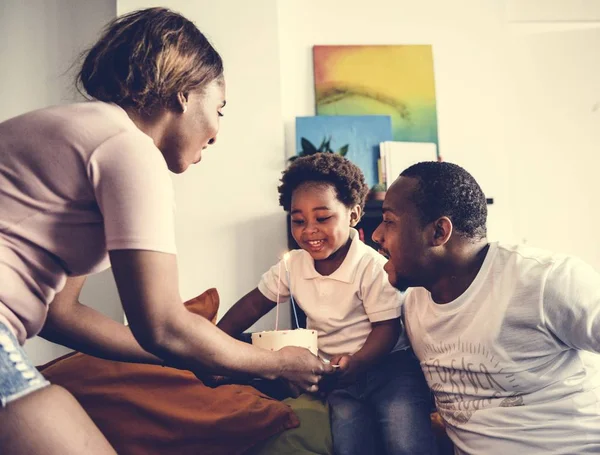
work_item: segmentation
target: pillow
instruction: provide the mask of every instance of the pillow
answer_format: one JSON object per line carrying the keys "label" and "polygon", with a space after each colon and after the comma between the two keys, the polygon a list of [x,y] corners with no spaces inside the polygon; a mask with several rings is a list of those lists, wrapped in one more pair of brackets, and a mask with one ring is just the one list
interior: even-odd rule
{"label": "pillow", "polygon": [[214,325],[216,323],[217,315],[220,303],[219,295],[215,288],[211,288],[198,296],[187,301],[184,304],[187,310],[195,314],[200,315],[211,321]]}
{"label": "pillow", "polygon": [[296,398],[288,398],[284,401],[289,404],[302,423],[299,427],[271,437],[265,441],[258,444],[245,455],[267,455],[271,454],[284,455],[300,454],[309,455],[333,455],[333,451],[329,411],[326,405],[320,399],[308,394],[303,394]]}
{"label": "pillow", "polygon": [[[299,426],[298,418],[287,404],[270,398],[248,385],[225,385],[214,388],[207,387],[191,372],[153,365],[134,364],[105,360],[75,352],[39,368],[43,375],[54,384],[62,386],[73,394],[120,455],[194,454],[229,455],[241,454],[256,444],[281,431]],[[185,303],[188,310],[215,320],[219,304],[219,296],[214,288]]]}

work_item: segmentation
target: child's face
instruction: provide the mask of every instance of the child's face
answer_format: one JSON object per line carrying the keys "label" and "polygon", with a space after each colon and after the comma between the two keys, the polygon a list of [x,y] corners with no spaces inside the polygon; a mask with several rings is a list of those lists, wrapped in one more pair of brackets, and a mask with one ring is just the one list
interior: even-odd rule
{"label": "child's face", "polygon": [[359,219],[360,209],[358,205],[353,208],[346,207],[337,197],[335,188],[328,184],[309,182],[298,187],[292,194],[291,207],[291,228],[292,234],[299,246],[310,254],[315,261],[327,259],[347,243],[349,237],[350,226],[354,226]]}

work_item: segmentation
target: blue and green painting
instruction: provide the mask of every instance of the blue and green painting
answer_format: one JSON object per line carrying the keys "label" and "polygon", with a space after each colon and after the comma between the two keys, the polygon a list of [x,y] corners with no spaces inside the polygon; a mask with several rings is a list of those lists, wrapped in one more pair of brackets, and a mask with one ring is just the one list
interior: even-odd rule
{"label": "blue and green painting", "polygon": [[392,125],[390,116],[382,115],[367,115],[363,116],[324,116],[296,117],[296,154],[300,155],[303,149],[303,139],[317,148],[325,141],[330,141],[329,146],[335,152],[341,151],[346,157],[360,168],[364,174],[366,183],[370,187],[379,182],[378,161],[380,154],[379,143],[392,140]]}

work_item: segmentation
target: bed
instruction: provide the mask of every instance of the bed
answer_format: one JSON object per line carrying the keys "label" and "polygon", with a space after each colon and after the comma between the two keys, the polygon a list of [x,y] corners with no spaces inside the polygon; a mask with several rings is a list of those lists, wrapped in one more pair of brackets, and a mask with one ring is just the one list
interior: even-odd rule
{"label": "bed", "polygon": [[[318,399],[306,394],[296,399],[277,400],[249,385],[231,384],[210,387],[204,384],[191,372],[153,365],[132,364],[105,360],[79,353],[70,353],[39,368],[43,375],[53,383],[64,387],[74,395],[120,455],[197,454],[220,455],[314,454],[333,455],[327,407]],[[185,303],[188,310],[215,321],[220,299],[214,288]],[[443,429],[434,418],[444,454],[452,452]]]}

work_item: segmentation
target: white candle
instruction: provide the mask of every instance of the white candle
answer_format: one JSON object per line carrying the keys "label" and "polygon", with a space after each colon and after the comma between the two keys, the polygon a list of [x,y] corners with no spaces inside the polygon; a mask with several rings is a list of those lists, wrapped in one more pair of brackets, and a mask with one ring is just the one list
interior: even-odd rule
{"label": "white candle", "polygon": [[289,292],[291,305],[293,310],[296,322],[297,328],[300,328],[296,309],[294,299],[292,293],[291,277],[287,262],[289,257],[289,252],[286,252],[283,257],[284,266],[285,266]]}
{"label": "white candle", "polygon": [[283,256],[283,260],[287,278],[288,278],[288,287],[290,291],[290,295],[291,293],[291,285],[289,281],[289,271],[287,262],[289,258],[289,252],[286,252]]}

